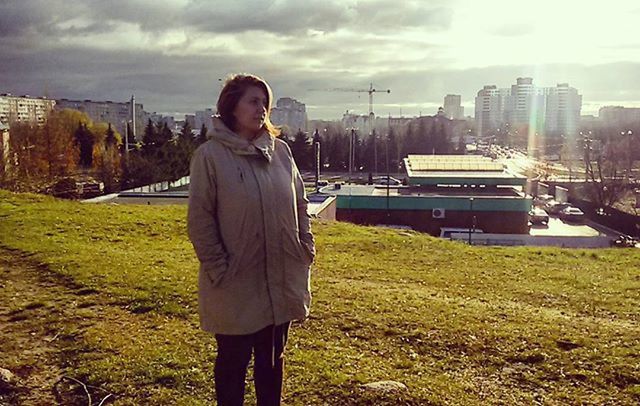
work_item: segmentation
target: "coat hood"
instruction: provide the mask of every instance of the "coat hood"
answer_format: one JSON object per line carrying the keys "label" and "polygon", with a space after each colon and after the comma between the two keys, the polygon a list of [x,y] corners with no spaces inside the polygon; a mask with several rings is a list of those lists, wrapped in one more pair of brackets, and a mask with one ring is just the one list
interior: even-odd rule
{"label": "coat hood", "polygon": [[250,141],[238,135],[227,127],[219,116],[213,116],[213,131],[211,137],[227,147],[234,153],[238,155],[256,155],[261,156],[271,163],[273,157],[275,144],[274,137],[269,134],[266,130],[263,130],[254,140]]}

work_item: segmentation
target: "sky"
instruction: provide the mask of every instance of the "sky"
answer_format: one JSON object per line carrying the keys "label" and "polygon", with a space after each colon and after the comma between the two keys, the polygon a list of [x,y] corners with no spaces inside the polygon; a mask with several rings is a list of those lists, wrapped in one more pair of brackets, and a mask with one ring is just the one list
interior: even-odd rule
{"label": "sky", "polygon": [[58,98],[127,101],[133,93],[147,111],[180,116],[214,106],[224,78],[235,72],[259,74],[272,86],[275,98],[292,97],[306,104],[310,119],[339,119],[346,110],[362,115],[368,112],[368,94],[354,90],[367,90],[371,82],[376,89],[392,91],[374,94],[374,110],[377,115],[410,116],[435,113],[446,94],[461,94],[466,115],[473,116],[474,98],[482,86],[490,84],[507,89],[521,76],[532,77],[536,85],[545,87],[567,82],[583,95],[582,114],[595,114],[604,105],[640,106],[640,3],[635,0],[609,0],[605,2],[587,2],[580,0],[435,0],[423,1],[403,0],[224,0],[0,0],[0,93]]}

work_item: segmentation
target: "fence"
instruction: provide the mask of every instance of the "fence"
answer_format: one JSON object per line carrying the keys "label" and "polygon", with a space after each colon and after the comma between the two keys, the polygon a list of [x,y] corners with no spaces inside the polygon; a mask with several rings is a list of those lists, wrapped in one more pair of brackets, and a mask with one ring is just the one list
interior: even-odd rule
{"label": "fence", "polygon": [[594,222],[624,234],[640,237],[640,216],[629,214],[613,208],[606,208],[604,212],[600,211],[598,205],[592,202],[579,199],[570,199],[570,203],[579,208],[584,212],[586,217]]}
{"label": "fence", "polygon": [[143,186],[107,195],[100,196],[90,199],[83,200],[82,202],[89,203],[98,203],[108,201],[118,197],[119,194],[124,193],[149,193],[166,191],[170,189],[189,185],[190,176],[186,176],[174,181],[165,181]]}

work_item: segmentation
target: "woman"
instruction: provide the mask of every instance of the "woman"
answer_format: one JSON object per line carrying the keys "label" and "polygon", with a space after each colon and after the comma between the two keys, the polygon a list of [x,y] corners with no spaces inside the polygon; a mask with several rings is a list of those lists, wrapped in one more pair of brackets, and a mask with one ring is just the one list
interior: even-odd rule
{"label": "woman", "polygon": [[201,328],[216,335],[218,350],[214,372],[218,405],[239,405],[243,403],[247,367],[253,351],[255,388],[259,405],[280,405],[283,373],[283,356],[291,321],[304,319],[308,315],[310,302],[309,271],[315,255],[315,244],[311,232],[303,181],[286,143],[278,138],[279,132],[270,122],[269,115],[272,104],[272,91],[265,81],[253,75],[235,75],[226,81],[217,103],[218,115],[213,118],[213,131],[210,139],[196,150],[191,163],[188,220],[188,233],[200,262],[199,283],[199,305]]}

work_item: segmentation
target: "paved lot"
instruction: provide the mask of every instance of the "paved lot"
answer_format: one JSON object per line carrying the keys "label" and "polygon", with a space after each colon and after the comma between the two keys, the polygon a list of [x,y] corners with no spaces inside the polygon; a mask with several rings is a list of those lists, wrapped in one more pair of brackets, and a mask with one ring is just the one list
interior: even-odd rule
{"label": "paved lot", "polygon": [[566,223],[558,218],[551,217],[548,226],[540,225],[532,225],[530,231],[530,235],[537,236],[579,236],[586,237],[603,235],[607,235],[586,224],[576,224]]}

